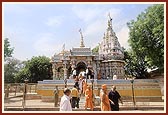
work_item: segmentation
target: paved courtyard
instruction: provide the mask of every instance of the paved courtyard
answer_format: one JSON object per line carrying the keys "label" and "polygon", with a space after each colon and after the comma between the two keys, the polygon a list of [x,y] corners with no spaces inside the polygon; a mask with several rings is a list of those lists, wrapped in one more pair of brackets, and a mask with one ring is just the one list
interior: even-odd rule
{"label": "paved courtyard", "polygon": [[[120,107],[120,111],[150,111],[163,111],[164,109],[164,102],[137,102],[136,105],[136,110],[135,109],[132,103],[133,102],[124,102],[123,106],[121,103]],[[59,105],[58,107],[54,107],[54,102],[43,102],[39,99],[35,99],[37,100],[26,100],[26,103],[24,109],[26,111],[59,111]],[[16,95],[18,97],[13,97],[14,94],[11,94],[9,98],[4,100],[4,107],[5,111],[22,111],[23,109],[22,103],[23,97]],[[78,109],[74,109],[74,111],[87,111],[84,108],[84,104],[85,100],[84,97],[81,97],[80,102],[80,108]],[[95,111],[100,111],[100,106],[95,106]]]}

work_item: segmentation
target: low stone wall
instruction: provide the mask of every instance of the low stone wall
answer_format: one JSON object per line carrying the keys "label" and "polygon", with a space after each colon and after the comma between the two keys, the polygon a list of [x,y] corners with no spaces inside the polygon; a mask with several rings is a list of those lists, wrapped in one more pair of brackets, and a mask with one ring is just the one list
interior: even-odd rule
{"label": "low stone wall", "polygon": [[[136,101],[142,101],[143,99],[155,102],[153,101],[159,102],[157,101],[162,101],[162,97],[161,90],[160,86],[157,80],[149,79],[136,79],[134,82],[133,86],[134,88],[134,94]],[[124,100],[126,97],[130,97],[131,100],[132,96],[132,85],[130,81],[129,80],[125,80],[121,79],[122,80],[95,80],[94,83],[94,94],[95,96],[99,96],[102,83],[103,84],[107,84],[108,91],[110,91],[112,85],[116,85],[118,91]],[[51,83],[48,79],[48,81],[43,81],[39,83],[38,82],[37,90],[37,94],[42,96],[41,97],[42,101],[54,101],[54,93],[53,93],[55,86],[58,86],[59,92],[59,98],[63,95],[63,91],[64,87],[65,87],[64,82],[59,80],[57,84],[57,81],[52,81],[51,79]],[[67,87],[71,89],[72,87],[73,89],[73,84],[74,84],[72,80],[68,82]],[[88,84],[91,85],[91,83],[88,79]]]}
{"label": "low stone wall", "polygon": [[39,95],[36,93],[27,93],[26,96],[26,100],[30,100],[41,99],[41,95]]}

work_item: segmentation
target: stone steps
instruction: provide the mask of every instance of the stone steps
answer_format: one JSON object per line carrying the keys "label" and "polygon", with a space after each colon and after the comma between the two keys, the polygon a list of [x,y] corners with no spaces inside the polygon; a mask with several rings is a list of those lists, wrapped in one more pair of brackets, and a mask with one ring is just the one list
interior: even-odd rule
{"label": "stone steps", "polygon": [[[18,107],[13,108],[15,107],[8,107],[3,110],[5,111],[59,111],[59,107],[54,107],[50,108],[46,107],[24,107],[26,108]],[[164,109],[164,107],[162,106],[149,106],[151,107],[147,106],[143,106],[139,107],[141,106],[135,108],[132,106],[123,106],[125,107],[120,107],[120,111],[163,111]],[[85,110],[84,108],[80,108],[78,109],[73,109],[73,111],[91,111],[89,110]],[[95,109],[94,107],[94,111],[100,111],[100,107],[96,107]]]}

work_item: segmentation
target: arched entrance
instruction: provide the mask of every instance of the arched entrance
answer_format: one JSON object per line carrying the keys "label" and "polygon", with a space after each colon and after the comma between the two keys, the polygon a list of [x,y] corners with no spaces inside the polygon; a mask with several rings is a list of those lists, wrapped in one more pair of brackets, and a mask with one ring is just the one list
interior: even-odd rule
{"label": "arched entrance", "polygon": [[72,66],[68,67],[67,78],[68,79],[69,79],[72,73],[72,68],[70,67]]}
{"label": "arched entrance", "polygon": [[84,71],[85,72],[87,67],[85,63],[82,61],[80,61],[77,65],[76,67],[77,75],[79,75],[79,73]]}
{"label": "arched entrance", "polygon": [[58,74],[57,79],[60,79],[58,80],[63,79],[64,75],[64,71],[62,66],[58,67],[58,71],[57,69]]}

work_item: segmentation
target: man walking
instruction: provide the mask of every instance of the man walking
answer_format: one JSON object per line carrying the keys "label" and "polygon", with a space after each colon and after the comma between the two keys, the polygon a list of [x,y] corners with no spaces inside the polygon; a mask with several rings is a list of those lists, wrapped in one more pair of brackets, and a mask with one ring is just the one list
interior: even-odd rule
{"label": "man walking", "polygon": [[76,85],[73,86],[75,87],[71,90],[72,94],[71,92],[72,99],[72,103],[70,104],[72,104],[72,108],[76,108],[75,107],[79,108],[78,100],[78,96],[79,96],[78,90]]}
{"label": "man walking", "polygon": [[111,89],[111,90],[108,95],[110,102],[111,110],[114,111],[119,111],[119,105],[118,100],[120,100],[123,105],[123,103],[120,95],[116,90],[116,86],[113,85]]}
{"label": "man walking", "polygon": [[72,108],[70,102],[70,97],[69,97],[71,93],[71,90],[67,88],[64,89],[64,94],[61,98],[60,105],[60,111],[72,111]]}

